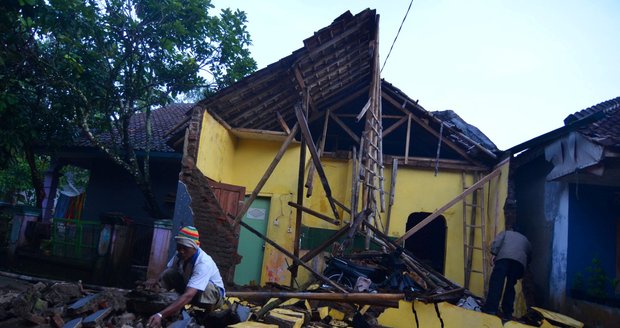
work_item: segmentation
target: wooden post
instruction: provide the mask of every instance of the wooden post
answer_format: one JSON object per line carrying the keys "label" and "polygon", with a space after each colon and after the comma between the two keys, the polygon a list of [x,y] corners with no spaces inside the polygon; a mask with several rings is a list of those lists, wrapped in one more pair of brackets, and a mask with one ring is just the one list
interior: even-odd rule
{"label": "wooden post", "polygon": [[398,159],[393,157],[392,171],[390,185],[390,191],[388,207],[387,215],[386,220],[386,225],[384,231],[385,235],[389,235],[389,229],[391,216],[391,212],[393,204],[394,204],[395,190],[396,179],[398,166]]}
{"label": "wooden post", "polygon": [[314,143],[306,120],[304,116],[301,108],[299,104],[295,104],[295,112],[302,135],[306,140],[312,159],[323,186],[330,205],[336,219],[340,221],[340,218],[335,205],[332,198],[332,193],[326,175],[324,171],[318,154]]}
{"label": "wooden post", "polygon": [[412,115],[410,114],[408,114],[407,127],[406,137],[405,150],[405,155],[404,164],[408,164],[409,150],[410,141],[411,125],[411,121]]}
{"label": "wooden post", "polygon": [[[330,115],[330,110],[328,109],[325,114],[325,118],[323,128],[320,144],[318,152],[319,152],[319,156],[322,156],[325,147],[327,131],[328,127],[328,122]],[[312,196],[313,189],[313,185],[315,169],[313,162],[311,162],[308,171],[308,175],[306,185],[307,190],[306,197]]]}
{"label": "wooden post", "polygon": [[261,179],[256,186],[249,198],[244,202],[243,206],[240,211],[237,215],[235,219],[235,225],[239,224],[249,208],[268,179],[283,156],[288,147],[293,140],[299,126],[299,124],[295,124],[292,129],[290,134],[283,143],[275,157]]}
{"label": "wooden post", "polygon": [[452,200],[431,214],[408,231],[396,241],[397,244],[403,242],[413,234],[421,229],[433,220],[439,216],[446,210],[453,206],[467,196],[476,190],[487,182],[494,177],[498,175],[501,171],[502,166],[509,162],[507,158],[497,165],[496,169],[461,193]]}

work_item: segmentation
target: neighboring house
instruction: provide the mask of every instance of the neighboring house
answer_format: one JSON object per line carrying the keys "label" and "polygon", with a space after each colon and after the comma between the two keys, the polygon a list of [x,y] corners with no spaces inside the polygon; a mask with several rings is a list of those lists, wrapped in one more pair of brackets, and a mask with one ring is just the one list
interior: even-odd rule
{"label": "neighboring house", "polygon": [[[245,212],[239,205],[247,197],[257,196],[242,220],[291,253],[302,256],[351,223],[353,217],[367,207],[377,214],[370,223],[393,238],[399,238],[430,214],[450,203],[435,219],[406,241],[406,247],[448,278],[482,296],[485,282],[482,275],[470,272],[477,269],[488,273],[489,258],[474,247],[468,248],[463,244],[486,248],[495,234],[503,228],[503,204],[506,197],[507,165],[495,168],[500,161],[500,153],[490,140],[451,111],[431,113],[397,88],[379,77],[378,43],[377,36],[379,18],[375,11],[367,9],[355,15],[347,12],[303,42],[302,48],[197,104],[187,125],[187,130],[179,195],[184,195],[193,215],[193,222],[199,229],[203,248],[215,259],[226,281],[242,284],[290,283],[292,274],[287,269],[293,261],[274,247],[234,223],[234,218]],[[362,165],[369,167],[361,184],[368,187],[357,188],[360,152]],[[460,197],[466,188],[486,177],[480,184],[484,188]],[[480,230],[469,230],[463,224],[472,225],[472,208],[476,220],[473,225],[486,227],[483,235]],[[188,223],[186,215],[175,216],[175,227]],[[309,263],[316,270],[321,271],[322,261],[320,256]],[[313,153],[320,153],[320,168],[314,169]],[[354,241],[355,247],[365,248],[364,240]],[[303,269],[298,279],[303,281],[309,273]],[[310,198],[306,196],[309,184],[313,185]],[[348,212],[356,201],[354,215]],[[307,209],[321,214],[323,218],[311,214]],[[301,138],[304,132],[313,139]]]}
{"label": "neighboring house", "polygon": [[[145,198],[131,175],[112,161],[109,157],[85,139],[79,139],[71,146],[53,150],[45,149],[51,156],[53,165],[45,174],[46,198],[43,203],[41,225],[47,225],[54,222],[50,228],[52,240],[52,255],[80,260],[91,259],[113,247],[99,243],[100,231],[107,224],[131,226],[123,231],[122,239],[127,243],[126,248],[131,253],[119,254],[115,260],[128,262],[145,267],[149,257],[153,222],[157,218],[152,218],[147,212]],[[152,136],[150,151],[150,174],[153,192],[161,208],[165,218],[172,219],[181,163],[182,153],[167,144],[168,140],[175,137],[170,131],[186,119],[187,112],[191,110],[194,104],[173,104],[153,110],[151,114]],[[62,167],[68,165],[82,168],[89,172],[88,184],[84,190],[77,190],[70,186],[62,186],[60,197],[56,199]],[[144,159],[146,145],[145,114],[135,114],[131,120],[129,130],[131,141],[134,146],[139,162]],[[96,135],[109,147],[113,147],[112,138],[109,134]],[[115,239],[114,231],[102,235]],[[86,266],[91,265],[92,270],[92,262],[87,261]]]}
{"label": "neighboring house", "polygon": [[511,161],[511,188],[516,206],[516,220],[533,244],[534,255],[531,267],[534,301],[541,306],[567,313],[591,326],[613,326],[620,322],[620,287],[617,283],[620,278],[620,97],[599,104],[570,115],[564,121],[564,126],[509,149],[515,158]]}

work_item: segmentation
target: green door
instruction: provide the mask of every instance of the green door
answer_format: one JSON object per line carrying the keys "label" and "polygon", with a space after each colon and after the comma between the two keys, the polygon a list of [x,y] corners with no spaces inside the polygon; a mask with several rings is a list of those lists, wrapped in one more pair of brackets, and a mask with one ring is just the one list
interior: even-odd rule
{"label": "green door", "polygon": [[[258,285],[260,283],[265,241],[241,226],[239,245],[238,248],[238,253],[242,256],[242,260],[236,267],[235,271],[234,282],[239,285],[246,285],[253,281]],[[247,224],[264,235],[266,235],[267,226],[269,215],[269,210],[270,198],[256,198],[243,218],[243,222]]]}

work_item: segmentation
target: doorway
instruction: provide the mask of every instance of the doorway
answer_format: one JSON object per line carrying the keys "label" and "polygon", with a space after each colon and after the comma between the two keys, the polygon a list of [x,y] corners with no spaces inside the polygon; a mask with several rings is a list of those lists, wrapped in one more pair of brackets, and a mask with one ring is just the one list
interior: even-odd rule
{"label": "doorway", "polygon": [[[405,248],[413,254],[422,262],[430,266],[439,273],[444,273],[446,242],[446,235],[447,227],[445,218],[440,215],[405,241]],[[431,214],[427,212],[416,212],[409,215],[406,225],[406,230],[411,229]]]}
{"label": "doorway", "polygon": [[[238,250],[238,254],[242,257],[241,262],[237,265],[235,270],[234,281],[236,285],[260,284],[265,243],[265,241],[242,227],[240,231]],[[243,222],[247,224],[264,235],[267,235],[267,226],[269,215],[270,198],[256,198],[243,218]]]}

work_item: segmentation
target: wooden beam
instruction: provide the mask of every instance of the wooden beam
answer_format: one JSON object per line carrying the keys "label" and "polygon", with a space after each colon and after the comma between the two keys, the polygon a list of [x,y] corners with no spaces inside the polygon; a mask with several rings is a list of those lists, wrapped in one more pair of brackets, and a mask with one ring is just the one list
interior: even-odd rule
{"label": "wooden beam", "polygon": [[454,205],[486,183],[495,176],[499,175],[503,166],[504,165],[509,162],[509,159],[505,159],[490,173],[471,186],[453,199],[440,208],[435,211],[408,231],[396,241],[397,245],[405,241],[405,240],[428,224],[448,209]]}
{"label": "wooden beam", "polygon": [[314,164],[318,173],[323,186],[324,190],[336,219],[340,219],[336,208],[332,198],[332,193],[324,170],[321,163],[320,158],[318,154],[309,129],[307,122],[304,116],[300,105],[296,103],[295,108],[295,112],[302,135],[306,139],[311,156]]}
{"label": "wooden beam", "polygon": [[[447,138],[443,138],[442,142],[452,149],[464,158],[478,165],[483,165],[479,161],[475,160],[460,147],[455,144]],[[411,119],[437,138],[439,138],[439,133],[429,126],[429,124],[416,116],[410,113]],[[385,99],[390,102],[395,106],[399,107],[400,105],[392,98],[388,95],[384,95]]]}
{"label": "wooden beam", "polygon": [[275,168],[283,156],[289,145],[290,145],[294,138],[300,124],[295,124],[292,129],[291,133],[283,143],[273,160],[261,179],[257,184],[249,198],[244,202],[243,206],[235,219],[235,225],[239,224],[254,200],[258,195],[264,185],[273,172]]}
{"label": "wooden beam", "polygon": [[224,120],[216,113],[213,111],[211,111],[207,110],[207,111],[214,119],[228,130],[230,130],[232,129],[230,125]]}
{"label": "wooden beam", "polygon": [[313,292],[256,292],[252,291],[248,292],[232,291],[227,292],[227,296],[237,297],[241,299],[252,299],[291,298],[328,301],[350,303],[368,303],[397,302],[405,299],[405,294],[401,293],[345,293],[347,294],[325,292],[321,293]]}
{"label": "wooden beam", "polygon": [[[325,109],[325,112],[329,111],[333,112],[338,110],[340,108],[345,104],[365,93],[367,92],[367,89],[363,88],[365,89],[360,89],[357,91],[340,100],[332,105]],[[310,117],[308,121],[311,123],[315,121],[320,118],[323,114],[323,112],[319,113],[320,112],[314,112]]]}
{"label": "wooden beam", "polygon": [[331,113],[330,112],[330,117],[350,136],[355,142],[359,144],[360,140],[358,136],[342,121],[335,115]]}
{"label": "wooden beam", "polygon": [[[297,193],[297,202],[301,207],[303,204],[303,185],[305,168],[306,146],[306,141],[302,137],[300,151],[298,172]],[[294,235],[293,246],[293,252],[294,256],[299,257],[299,246],[300,239],[302,220],[302,211],[299,209],[297,209],[296,214]],[[297,266],[291,272],[291,286],[292,288],[297,276]]]}
{"label": "wooden beam", "polygon": [[340,224],[340,220],[336,220],[325,215],[321,213],[315,211],[309,208],[304,207],[303,205],[292,202],[288,202],[288,205],[297,209],[299,213],[304,212],[312,215],[327,222],[335,225],[339,225]]}
{"label": "wooden beam", "polygon": [[[330,114],[330,110],[325,111],[325,117],[323,127],[319,148],[318,153],[319,151],[319,156],[322,156],[325,147],[328,124]],[[312,196],[313,190],[313,185],[315,170],[316,170],[312,161],[308,170],[308,174],[307,181],[305,185],[307,189],[306,197]]]}
{"label": "wooden beam", "polygon": [[[387,129],[383,130],[382,137],[385,137],[395,130],[406,121],[408,121],[408,116],[400,116],[400,119],[389,127]],[[386,117],[384,116],[383,116],[384,118]]]}
{"label": "wooden beam", "polygon": [[282,247],[253,228],[244,222],[240,220],[239,224],[245,228],[252,233],[264,240],[279,251],[293,260],[296,264],[300,265],[305,268],[312,273],[317,277],[335,288],[340,291],[344,293],[348,293],[345,289],[340,286],[320,273],[319,273],[298,258]]}
{"label": "wooden beam", "polygon": [[384,232],[387,236],[389,233],[389,229],[391,217],[391,212],[393,204],[394,204],[395,190],[396,179],[398,166],[398,160],[395,158],[393,158],[391,177],[390,186],[390,192],[388,205],[388,209],[386,219],[386,224],[384,230]]}
{"label": "wooden beam", "polygon": [[285,133],[288,135],[290,134],[290,129],[287,124],[283,117],[282,116],[279,111],[277,112],[276,113],[278,121],[280,124]]}
{"label": "wooden beam", "polygon": [[405,150],[405,154],[404,163],[407,164],[408,162],[409,153],[409,149],[411,129],[411,120],[412,114],[408,114],[407,117],[407,126],[406,137]]}

